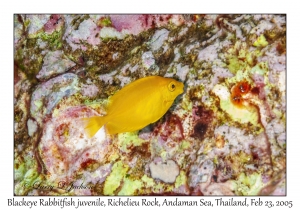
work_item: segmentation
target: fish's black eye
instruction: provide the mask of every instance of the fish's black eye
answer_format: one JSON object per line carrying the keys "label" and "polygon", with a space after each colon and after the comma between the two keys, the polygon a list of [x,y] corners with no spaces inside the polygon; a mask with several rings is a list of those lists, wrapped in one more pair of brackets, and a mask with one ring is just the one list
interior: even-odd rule
{"label": "fish's black eye", "polygon": [[168,86],[169,91],[173,92],[176,88],[176,86],[172,81]]}

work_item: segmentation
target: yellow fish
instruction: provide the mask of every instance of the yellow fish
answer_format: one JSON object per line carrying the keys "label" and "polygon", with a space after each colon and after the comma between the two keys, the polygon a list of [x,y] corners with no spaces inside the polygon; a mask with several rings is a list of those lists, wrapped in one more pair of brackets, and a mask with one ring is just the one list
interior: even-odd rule
{"label": "yellow fish", "polygon": [[182,83],[170,78],[166,78],[158,76],[151,76],[139,79],[127,85],[111,97],[109,99],[107,110],[107,114],[104,116],[97,116],[88,118],[84,118],[85,124],[85,132],[89,137],[93,137],[100,128],[105,124],[106,130],[109,134],[114,134],[135,131],[159,120],[167,111],[171,106],[178,95],[182,93],[184,85]]}

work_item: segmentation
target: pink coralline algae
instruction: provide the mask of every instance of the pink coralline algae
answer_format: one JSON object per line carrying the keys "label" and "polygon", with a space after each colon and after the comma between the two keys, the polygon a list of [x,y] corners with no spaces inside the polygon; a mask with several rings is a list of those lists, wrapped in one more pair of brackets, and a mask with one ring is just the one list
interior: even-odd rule
{"label": "pink coralline algae", "polygon": [[90,97],[95,97],[99,91],[98,87],[96,85],[92,84],[90,85],[83,85],[81,92],[82,92],[82,95]]}
{"label": "pink coralline algae", "polygon": [[83,107],[74,107],[66,110],[58,116],[53,118],[45,123],[43,133],[39,145],[40,155],[48,172],[49,180],[54,182],[62,180],[69,182],[74,181],[76,173],[100,163],[97,162],[103,160],[106,154],[107,146],[109,146],[109,142],[105,139],[95,138],[90,139],[85,136],[83,127],[79,127],[80,122],[79,118],[93,116],[97,114],[94,110]]}
{"label": "pink coralline algae", "polygon": [[62,15],[51,15],[50,18],[44,26],[44,31],[49,34],[53,33],[56,30],[60,30],[60,29],[63,25],[64,24],[64,20]]}
{"label": "pink coralline algae", "polygon": [[110,15],[109,17],[111,20],[113,26],[116,30],[120,32],[123,30],[130,30],[131,33],[135,35],[139,34],[141,32],[146,29],[143,25],[143,21],[141,17],[142,16],[134,15],[125,15],[127,16],[121,15]]}
{"label": "pink coralline algae", "polygon": [[90,19],[82,21],[78,27],[79,28],[73,28],[71,24],[71,23],[75,19],[71,17],[67,17],[66,22],[67,20],[67,25],[68,25],[65,33],[64,36],[66,40],[72,48],[74,50],[78,49],[87,50],[86,46],[82,44],[83,39],[84,41],[94,46],[100,43],[100,38],[98,34],[100,30],[100,28]]}
{"label": "pink coralline algae", "polygon": [[166,117],[166,121],[161,125],[157,127],[153,132],[158,134],[158,138],[160,138],[165,141],[169,138],[176,141],[180,141],[180,140],[184,139],[182,125],[179,117],[175,115],[168,115],[167,113]]}
{"label": "pink coralline algae", "polygon": [[[286,145],[288,140],[286,134],[286,16],[274,14],[233,14],[229,15],[223,14],[133,14],[129,15],[115,14],[51,14],[39,15],[15,14],[14,22],[14,195],[128,195],[245,195],[286,195]],[[106,115],[111,97],[122,88],[138,79],[154,75],[171,78],[184,83],[184,93],[178,96],[166,114],[141,130],[111,135],[107,133],[105,125],[90,139],[84,131],[84,118]],[[34,183],[52,187],[37,188]],[[126,105],[119,104],[126,113]],[[137,101],[132,101],[128,106],[134,106]],[[162,104],[151,104],[154,108]]]}
{"label": "pink coralline algae", "polygon": [[180,15],[125,15],[127,16],[121,15],[111,15],[109,16],[112,22],[112,24],[119,32],[123,30],[127,30],[132,34],[136,35],[143,31],[153,27],[160,27],[166,25],[170,23],[177,25],[183,24],[184,20],[184,18]]}

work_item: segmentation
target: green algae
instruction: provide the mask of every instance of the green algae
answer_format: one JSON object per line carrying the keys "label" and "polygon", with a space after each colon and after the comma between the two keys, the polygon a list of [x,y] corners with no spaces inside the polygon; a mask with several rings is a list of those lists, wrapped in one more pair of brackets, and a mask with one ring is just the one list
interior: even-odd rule
{"label": "green algae", "polygon": [[139,138],[137,134],[137,132],[128,132],[124,133],[118,134],[118,145],[119,147],[122,151],[127,153],[131,151],[128,148],[132,146],[139,146],[146,142],[145,141],[145,140]]}
{"label": "green algae", "polygon": [[265,47],[269,44],[266,39],[264,35],[263,34],[259,36],[257,40],[253,43],[253,46],[258,47]]}
{"label": "green algae", "polygon": [[[86,106],[98,111],[101,115],[106,113],[106,108],[108,103],[108,99],[98,99],[92,100],[88,98],[87,100],[86,97],[82,97],[79,93],[78,95],[78,102],[85,105]],[[98,96],[97,98],[99,98]]]}
{"label": "green algae", "polygon": [[185,172],[184,171],[180,171],[180,173],[177,177],[175,183],[175,187],[178,188],[181,186],[186,184],[187,182],[187,177]]}
{"label": "green algae", "polygon": [[154,179],[150,178],[146,175],[142,175],[144,176],[140,179],[144,182],[144,186],[148,188],[152,187],[156,184],[155,183]]}
{"label": "green algae", "polygon": [[236,57],[232,57],[234,58],[230,58],[229,61],[228,69],[229,69],[231,73],[236,74],[236,72],[242,68],[243,67],[243,63]]}
{"label": "green algae", "polygon": [[34,158],[33,158],[29,156],[25,156],[23,157],[19,156],[15,159],[15,163],[14,172],[15,176],[14,176],[16,183],[15,188],[15,192],[13,192],[17,195],[25,195],[34,188],[34,183],[42,181],[43,177],[43,176],[38,173],[37,168],[37,164]]}
{"label": "green algae", "polygon": [[15,53],[14,62],[15,60],[15,65],[18,66],[21,71],[25,74],[27,79],[33,84],[37,83],[36,75],[42,67],[43,57],[41,54],[40,50],[36,46],[30,47],[26,46],[26,41],[24,41],[24,48],[18,48]]}
{"label": "green algae", "polygon": [[189,141],[183,140],[182,140],[179,145],[179,151],[180,153],[189,148],[190,148],[191,144]]}
{"label": "green algae", "polygon": [[119,161],[115,163],[112,168],[112,172],[110,174],[106,179],[105,184],[104,182],[104,187],[103,191],[104,195],[114,195],[114,193],[117,189],[120,186],[121,182],[125,176],[127,171],[128,171],[129,167],[128,165],[124,165],[122,161]]}
{"label": "green algae", "polygon": [[101,27],[108,27],[112,26],[112,22],[110,18],[111,17],[103,17],[105,18],[101,18],[97,21],[97,25]]}
{"label": "green algae", "polygon": [[244,173],[241,173],[238,177],[236,182],[235,180],[236,186],[236,194],[241,195],[258,195],[258,194],[263,187],[265,186],[262,181],[262,177],[261,174],[257,173],[255,173],[247,175]]}
{"label": "green algae", "polygon": [[34,104],[37,108],[38,111],[43,105],[43,101],[41,100],[37,100],[33,102],[35,103]]}
{"label": "green algae", "polygon": [[257,42],[261,44],[256,44],[258,48],[255,50],[249,50],[249,47],[246,42],[237,41],[234,46],[228,49],[225,54],[227,62],[227,67],[231,73],[235,74],[240,70],[244,70],[242,71],[248,70],[255,65],[255,63],[258,57],[262,56],[263,52],[259,49],[261,46],[265,46],[266,43],[263,42],[263,38],[261,38],[260,42]]}
{"label": "green algae", "polygon": [[132,180],[129,178],[124,178],[123,183],[124,181],[122,188],[118,194],[119,195],[125,195],[127,196],[134,195],[137,190],[141,189],[141,188],[143,185],[142,181],[138,180]]}
{"label": "green algae", "polygon": [[267,74],[265,73],[267,73],[269,69],[268,67],[268,63],[266,62],[261,62],[259,63],[250,70],[250,73],[253,74],[258,74],[263,76]]}

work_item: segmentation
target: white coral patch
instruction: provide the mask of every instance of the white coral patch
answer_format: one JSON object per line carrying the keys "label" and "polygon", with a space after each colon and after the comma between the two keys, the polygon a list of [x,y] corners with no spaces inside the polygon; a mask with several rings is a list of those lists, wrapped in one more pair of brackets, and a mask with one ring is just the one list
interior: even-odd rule
{"label": "white coral patch", "polygon": [[112,55],[113,60],[115,60],[119,57],[119,53],[117,52]]}
{"label": "white coral patch", "polygon": [[165,162],[159,162],[157,163],[151,162],[149,166],[150,168],[152,178],[162,180],[163,182],[170,183],[174,183],[176,179],[176,178],[179,174],[179,168],[177,164],[172,160],[168,160],[164,163]]}
{"label": "white coral patch", "polygon": [[198,48],[200,45],[200,43],[198,42],[191,44],[185,47],[186,54],[190,53],[193,49]]}
{"label": "white coral patch", "polygon": [[73,34],[73,38],[76,39],[80,39],[84,40],[88,38],[89,37],[91,32],[90,33],[91,28],[95,28],[96,26],[96,25],[92,20],[88,19],[89,20],[84,20],[79,26],[78,30],[76,30],[71,34]]}
{"label": "white coral patch", "polygon": [[37,123],[34,121],[30,119],[27,121],[28,135],[30,136],[34,136],[32,135],[36,132],[37,128]]}
{"label": "white coral patch", "polygon": [[119,75],[117,77],[120,81],[121,82],[120,86],[122,87],[125,86],[125,85],[130,83],[131,79],[130,77],[126,77]]}
{"label": "white coral patch", "polygon": [[175,62],[178,61],[181,56],[181,55],[178,48],[175,48],[174,51],[175,56],[174,59]]}
{"label": "white coral patch", "polygon": [[250,34],[256,33],[258,36],[262,34],[267,30],[270,30],[274,28],[274,24],[266,20],[262,20],[261,22],[260,20],[260,23],[250,31]]}
{"label": "white coral patch", "polygon": [[153,55],[151,51],[146,51],[148,52],[144,52],[142,55],[142,60],[143,66],[147,69],[148,69],[152,66],[155,65],[155,60]]}
{"label": "white coral patch", "polygon": [[150,47],[152,51],[158,51],[156,50],[160,49],[164,42],[165,41],[168,39],[169,31],[165,29],[160,29],[162,30],[157,30],[152,38],[150,42]]}
{"label": "white coral patch", "polygon": [[218,54],[217,49],[219,48],[215,45],[211,45],[201,50],[198,55],[198,60],[201,61],[208,61],[212,62],[216,59],[218,58]]}
{"label": "white coral patch", "polygon": [[221,99],[223,100],[227,100],[230,96],[230,94],[227,88],[223,88],[225,87],[221,85],[216,85],[213,90],[216,95]]}
{"label": "white coral patch", "polygon": [[286,76],[285,71],[283,71],[279,73],[279,77],[278,86],[280,91],[283,92],[286,90]]}
{"label": "white coral patch", "polygon": [[112,73],[104,74],[100,75],[99,78],[100,80],[106,82],[104,83],[112,84],[113,82],[113,76],[117,73],[116,69],[115,71],[110,72]]}
{"label": "white coral patch", "polygon": [[178,76],[181,81],[185,81],[186,79],[186,77],[189,71],[189,67],[190,66],[186,65],[182,67],[181,64],[178,64],[177,67],[177,71],[176,75]]}
{"label": "white coral patch", "polygon": [[81,88],[81,93],[85,96],[92,97],[96,96],[99,91],[99,89],[96,85],[92,84],[90,85],[83,85],[82,90]]}
{"label": "white coral patch", "polygon": [[210,184],[210,179],[214,170],[214,165],[212,161],[206,157],[202,155],[197,158],[197,159],[191,166],[189,172],[189,186],[194,187],[199,186],[204,189],[205,188]]}
{"label": "white coral patch", "polygon": [[253,144],[254,136],[250,134],[245,135],[245,131],[235,127],[230,127],[227,125],[222,125],[215,129],[215,137],[222,136],[228,141],[223,148],[214,148],[214,152],[210,154],[213,158],[215,154],[219,155],[220,154],[227,155],[231,153],[229,152],[235,153],[233,154],[240,152],[238,151],[243,151],[249,154],[250,154],[250,145]]}

